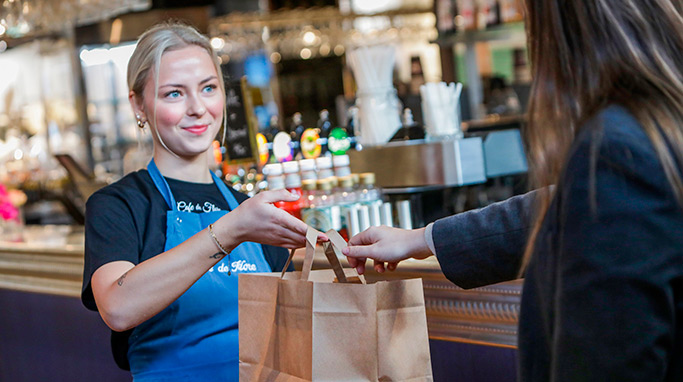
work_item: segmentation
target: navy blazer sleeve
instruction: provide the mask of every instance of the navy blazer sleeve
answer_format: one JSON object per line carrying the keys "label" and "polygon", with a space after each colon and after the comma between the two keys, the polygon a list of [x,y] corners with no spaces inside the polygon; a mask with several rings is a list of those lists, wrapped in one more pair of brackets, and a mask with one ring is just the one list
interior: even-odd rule
{"label": "navy blazer sleeve", "polygon": [[541,191],[535,190],[480,209],[462,213],[438,220],[433,224],[432,235],[436,251],[436,256],[445,275],[450,281],[463,288],[472,288],[515,279],[519,272],[521,261],[532,222],[535,199]]}

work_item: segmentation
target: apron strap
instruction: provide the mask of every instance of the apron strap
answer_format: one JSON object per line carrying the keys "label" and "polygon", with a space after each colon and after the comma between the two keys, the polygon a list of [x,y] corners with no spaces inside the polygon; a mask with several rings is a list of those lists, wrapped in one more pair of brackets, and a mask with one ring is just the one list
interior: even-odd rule
{"label": "apron strap", "polygon": [[215,175],[213,171],[209,171],[212,177],[219,190],[228,203],[230,210],[235,210],[239,205],[233,194],[230,191],[224,181],[220,179],[217,175]]}
{"label": "apron strap", "polygon": [[161,174],[153,159],[148,163],[147,169],[156,187],[162,195],[168,205],[170,210],[176,210],[177,206],[175,199],[168,184]]}

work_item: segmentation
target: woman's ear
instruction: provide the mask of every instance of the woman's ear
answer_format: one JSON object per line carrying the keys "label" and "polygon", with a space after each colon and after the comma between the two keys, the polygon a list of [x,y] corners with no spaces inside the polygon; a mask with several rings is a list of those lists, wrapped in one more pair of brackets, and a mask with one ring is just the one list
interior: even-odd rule
{"label": "woman's ear", "polygon": [[147,122],[147,118],[145,114],[142,101],[142,97],[137,95],[134,91],[131,90],[128,97],[130,105],[134,112],[137,120],[143,122]]}

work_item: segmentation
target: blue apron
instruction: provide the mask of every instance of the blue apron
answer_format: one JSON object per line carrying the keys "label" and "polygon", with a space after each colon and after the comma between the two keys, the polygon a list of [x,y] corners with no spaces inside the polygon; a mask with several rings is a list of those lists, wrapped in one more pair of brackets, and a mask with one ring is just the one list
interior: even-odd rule
{"label": "blue apron", "polygon": [[[135,328],[129,340],[128,357],[135,382],[165,381],[238,381],[238,274],[246,272],[270,272],[271,268],[265,259],[261,244],[246,242],[241,244],[206,273],[172,304],[156,315]],[[154,183],[168,205],[165,251],[178,245],[216,221],[228,211],[198,213],[178,211],[175,199],[167,183],[152,160],[148,166],[148,171]],[[212,178],[232,210],[238,207],[238,203],[225,184],[212,173]]]}

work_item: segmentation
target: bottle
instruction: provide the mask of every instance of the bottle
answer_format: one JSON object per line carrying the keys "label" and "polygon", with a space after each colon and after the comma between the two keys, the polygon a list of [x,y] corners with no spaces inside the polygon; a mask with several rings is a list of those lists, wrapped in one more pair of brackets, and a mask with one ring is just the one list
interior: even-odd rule
{"label": "bottle", "polygon": [[[282,167],[278,164],[272,164],[278,167],[273,166],[268,172],[267,177],[267,190],[279,190],[285,188],[285,179],[282,175]],[[277,207],[286,210],[284,201],[280,201],[273,203]],[[265,167],[272,166],[273,165],[268,165]]]}
{"label": "bottle", "polygon": [[302,180],[302,198],[303,202],[302,207],[302,221],[303,219],[303,214],[306,209],[310,208],[312,201],[316,195],[317,191],[317,181],[312,179],[308,179],[306,180]]}
{"label": "bottle", "polygon": [[335,175],[334,174],[332,163],[332,159],[329,157],[320,157],[315,159],[316,161],[316,165],[318,172],[318,179],[324,179]]}
{"label": "bottle", "polygon": [[265,136],[268,142],[272,142],[276,134],[277,134],[282,131],[283,131],[283,129],[280,125],[278,116],[276,115],[272,115],[269,121],[269,125],[267,130]]}
{"label": "bottle", "polygon": [[362,232],[366,230],[371,227],[370,221],[369,206],[367,205],[361,204],[359,207],[358,213],[359,219],[359,228],[360,232]]}
{"label": "bottle", "polygon": [[303,119],[301,113],[297,112],[292,116],[292,123],[290,127],[290,135],[293,142],[299,142],[303,133],[305,129],[303,125]]}
{"label": "bottle", "polygon": [[501,23],[501,19],[500,6],[499,0],[488,0],[488,4],[489,10],[486,19],[486,28],[498,25]]}
{"label": "bottle", "polygon": [[477,28],[477,2],[474,0],[457,0],[457,8],[462,21],[457,27],[466,30],[473,30]]}
{"label": "bottle", "polygon": [[270,192],[270,190],[275,190],[284,189],[285,187],[284,177],[282,176],[274,176],[276,177],[270,177],[267,182],[268,184],[267,188]]}
{"label": "bottle", "polygon": [[478,0],[477,3],[478,10],[477,19],[478,28],[483,29],[497,25],[500,23],[500,13],[499,4],[497,0]]}
{"label": "bottle", "polygon": [[382,204],[381,211],[381,224],[389,227],[393,227],[394,226],[393,222],[393,218],[392,207],[390,202],[385,202]]}
{"label": "bottle", "polygon": [[436,20],[437,30],[440,36],[445,36],[456,32],[456,26],[454,22],[454,17],[456,13],[454,1],[450,0],[436,0],[434,5],[435,9]]}
{"label": "bottle", "polygon": [[318,133],[321,138],[328,138],[331,128],[332,130],[332,125],[329,119],[329,113],[327,109],[322,109],[319,114],[319,119],[317,123]]}
{"label": "bottle", "polygon": [[313,197],[308,199],[308,207],[302,211],[302,220],[310,226],[322,232],[326,232],[333,227],[333,216],[332,207],[334,204],[334,198],[331,192],[331,185],[328,179],[321,179],[317,181],[317,189]]}
{"label": "bottle", "polygon": [[380,200],[379,202],[373,203],[368,205],[369,218],[370,222],[370,226],[378,226],[382,225],[381,215],[381,211],[382,203]]}
{"label": "bottle", "polygon": [[412,221],[411,209],[411,205],[409,200],[403,200],[396,203],[397,208],[398,222],[400,228],[409,230],[413,228]]}
{"label": "bottle", "polygon": [[413,118],[412,110],[408,108],[405,108],[403,114],[403,125],[396,133],[391,139],[390,141],[396,141],[416,139],[425,139],[425,133],[424,128],[415,122]]}
{"label": "bottle", "polygon": [[351,231],[349,228],[350,221],[349,216],[351,209],[355,206],[357,211],[358,202],[356,193],[353,188],[353,179],[349,174],[348,176],[339,177],[339,187],[335,194],[335,200],[336,204],[340,209],[341,227],[339,232],[344,239],[348,241],[350,237],[349,235]]}
{"label": "bottle", "polygon": [[301,220],[301,212],[304,202],[302,196],[302,185],[299,170],[298,162],[293,161],[283,163],[283,170],[285,174],[284,181],[285,188],[290,192],[299,196],[298,200],[284,202],[283,210],[285,210],[295,217]]}
{"label": "bottle", "polygon": [[[271,163],[273,164],[268,164],[264,166],[263,170],[263,174],[265,177],[267,185],[267,189],[270,190],[272,189],[271,182],[275,181],[282,184],[284,189],[284,178],[282,165],[279,163]],[[282,178],[279,180],[275,179],[277,178]]]}
{"label": "bottle", "polygon": [[339,186],[339,180],[336,176],[332,176],[327,178],[329,181],[331,185],[331,192],[334,193],[336,192]]}
{"label": "bottle", "polygon": [[346,131],[349,137],[355,137],[358,133],[358,122],[359,114],[358,116],[359,108],[356,106],[351,106],[347,112],[347,124]]}
{"label": "bottle", "polygon": [[266,179],[270,179],[272,177],[282,176],[283,174],[283,169],[281,164],[279,163],[272,163],[264,166],[263,171],[263,173],[266,177]]}
{"label": "bottle", "polygon": [[282,170],[285,176],[285,178],[288,174],[292,174],[294,173],[298,175],[299,171],[299,165],[298,161],[290,161],[286,162],[283,162],[281,166],[282,166]]}
{"label": "bottle", "polygon": [[299,165],[302,182],[306,180],[317,180],[317,176],[316,172],[315,161],[314,159],[303,159],[299,161]]}
{"label": "bottle", "polygon": [[[425,84],[425,80],[420,56],[416,55],[411,57],[411,76],[409,86],[409,90],[410,94],[420,95],[420,86]],[[397,110],[401,110],[400,108]]]}
{"label": "bottle", "polygon": [[356,173],[352,173],[351,175],[354,183],[354,190],[358,191],[360,187],[360,174]]}
{"label": "bottle", "polygon": [[381,190],[375,186],[375,173],[370,172],[360,174],[360,185],[358,193],[359,197],[358,198],[360,203],[366,205],[381,203],[382,199]]}
{"label": "bottle", "polygon": [[348,155],[344,154],[345,155],[334,155],[332,158],[335,176],[339,177],[343,177],[351,175],[351,171],[349,166],[350,164],[350,160]]}
{"label": "bottle", "polygon": [[520,7],[516,0],[500,0],[500,17],[502,23],[508,23],[512,22],[521,21],[523,18]]}

